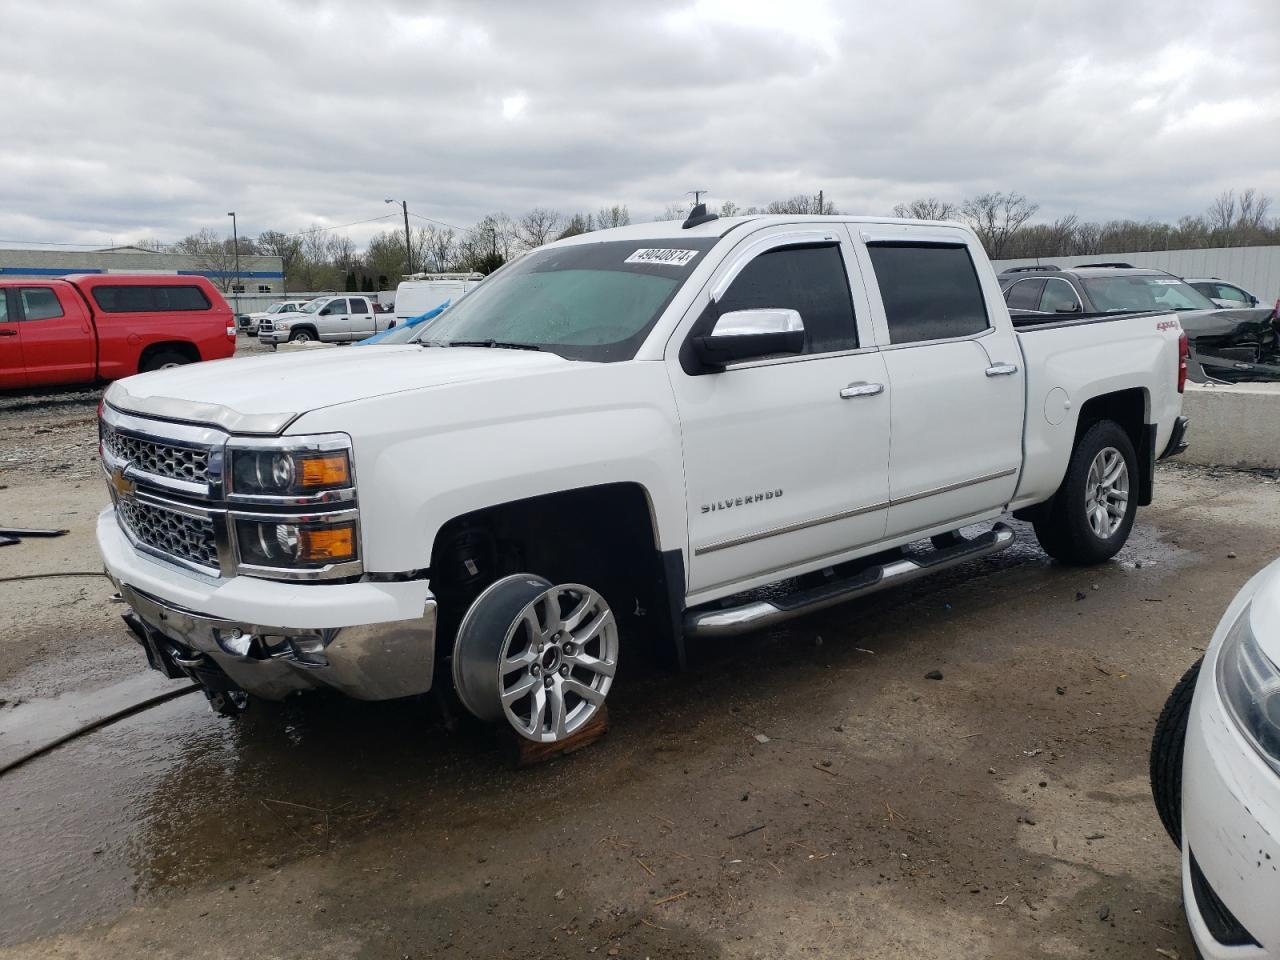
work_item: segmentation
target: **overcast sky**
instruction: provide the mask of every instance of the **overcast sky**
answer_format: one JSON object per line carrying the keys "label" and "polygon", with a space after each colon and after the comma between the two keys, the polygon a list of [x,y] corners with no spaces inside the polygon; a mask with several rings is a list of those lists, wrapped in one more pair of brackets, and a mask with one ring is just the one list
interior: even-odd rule
{"label": "overcast sky", "polygon": [[[897,202],[929,194],[953,200],[987,190],[1017,190],[1041,204],[1040,219],[1074,211],[1086,218],[1167,218],[1202,211],[1223,188],[1254,186],[1280,199],[1280,4],[1273,0],[1046,2],[823,2],[819,0],[508,2],[205,0],[70,3],[59,0],[0,0],[4,39],[0,70],[5,136],[0,139],[0,240],[99,243],[175,239],[206,226],[230,232],[226,212],[235,209],[243,233],[343,224],[389,214],[384,198],[408,199],[410,211],[464,227],[488,212],[544,206],[567,212],[626,202],[634,219],[651,219],[693,187],[745,206],[822,188],[843,212],[884,214]],[[348,228],[358,244],[398,219]]]}

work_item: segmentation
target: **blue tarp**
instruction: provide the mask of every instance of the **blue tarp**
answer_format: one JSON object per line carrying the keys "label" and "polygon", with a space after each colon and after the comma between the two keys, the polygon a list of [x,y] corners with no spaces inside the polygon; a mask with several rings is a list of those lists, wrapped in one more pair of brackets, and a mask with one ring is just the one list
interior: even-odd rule
{"label": "blue tarp", "polygon": [[374,344],[380,342],[392,334],[415,327],[436,317],[451,305],[451,300],[446,300],[444,303],[420,315],[409,318],[393,327],[360,341],[356,345]]}

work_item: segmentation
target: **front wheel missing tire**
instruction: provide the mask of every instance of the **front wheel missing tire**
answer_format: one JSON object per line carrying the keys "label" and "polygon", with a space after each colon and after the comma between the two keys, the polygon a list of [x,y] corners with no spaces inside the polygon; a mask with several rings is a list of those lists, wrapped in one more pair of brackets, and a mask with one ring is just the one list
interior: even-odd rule
{"label": "front wheel missing tire", "polygon": [[581,731],[603,707],[617,669],[618,631],[613,611],[599,592],[581,583],[552,584],[539,577],[520,573],[495,582],[476,599],[461,623],[455,643],[453,663],[455,687],[464,706],[483,721],[505,721],[524,738],[541,743],[558,743]]}

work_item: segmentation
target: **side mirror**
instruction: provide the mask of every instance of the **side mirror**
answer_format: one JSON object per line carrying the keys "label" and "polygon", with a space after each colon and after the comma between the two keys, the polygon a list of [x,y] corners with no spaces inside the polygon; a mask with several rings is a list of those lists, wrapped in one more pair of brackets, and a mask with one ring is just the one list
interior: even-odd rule
{"label": "side mirror", "polygon": [[726,312],[719,316],[710,334],[694,338],[694,346],[699,359],[707,368],[718,369],[734,362],[781,354],[798,354],[804,350],[804,326],[800,314],[793,309],[767,308]]}
{"label": "side mirror", "polygon": [[1255,307],[1259,307],[1259,301],[1256,296],[1250,295],[1249,298],[1250,306]]}
{"label": "side mirror", "polygon": [[1064,314],[1073,314],[1081,312],[1081,306],[1078,302],[1068,307],[1062,307],[1056,308],[1055,313]]}

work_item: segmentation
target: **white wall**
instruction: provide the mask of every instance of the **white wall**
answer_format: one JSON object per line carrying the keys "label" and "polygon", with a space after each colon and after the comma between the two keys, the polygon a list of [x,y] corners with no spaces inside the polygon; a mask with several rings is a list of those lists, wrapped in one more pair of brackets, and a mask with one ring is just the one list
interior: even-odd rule
{"label": "white wall", "polygon": [[1238,284],[1259,297],[1263,304],[1270,305],[1280,298],[1280,245],[1157,251],[1005,260],[993,261],[998,273],[1008,267],[1051,263],[1063,267],[1094,262],[1127,262],[1135,266],[1158,268],[1182,277],[1215,277]]}

